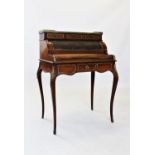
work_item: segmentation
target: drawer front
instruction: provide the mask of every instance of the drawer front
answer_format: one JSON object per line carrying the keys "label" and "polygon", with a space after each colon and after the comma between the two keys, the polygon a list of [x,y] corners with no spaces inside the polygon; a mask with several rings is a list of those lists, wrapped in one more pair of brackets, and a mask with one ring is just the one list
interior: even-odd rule
{"label": "drawer front", "polygon": [[74,74],[76,71],[76,65],[72,64],[73,65],[58,65],[58,74]]}
{"label": "drawer front", "polygon": [[77,67],[77,71],[80,72],[94,71],[96,70],[96,64],[79,64]]}
{"label": "drawer front", "polygon": [[95,64],[91,63],[93,64],[62,64],[57,66],[58,70],[58,74],[69,74],[71,75],[77,72],[88,72],[93,71],[104,72],[112,69],[112,64],[108,63],[99,63]]}
{"label": "drawer front", "polygon": [[105,72],[105,71],[113,69],[112,68],[112,64],[107,64],[99,63],[101,64],[97,64],[97,71],[101,72]]}

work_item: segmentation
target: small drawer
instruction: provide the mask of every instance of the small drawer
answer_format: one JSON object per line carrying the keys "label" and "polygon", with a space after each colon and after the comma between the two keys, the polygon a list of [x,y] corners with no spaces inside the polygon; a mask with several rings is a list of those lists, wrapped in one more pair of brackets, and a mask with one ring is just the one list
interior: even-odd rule
{"label": "small drawer", "polygon": [[97,71],[101,72],[105,72],[105,71],[113,69],[112,68],[112,64],[108,63],[110,64],[106,63],[99,63],[101,64],[97,64]]}
{"label": "small drawer", "polygon": [[78,72],[84,72],[91,71],[95,71],[96,67],[96,65],[94,64],[79,64],[77,67]]}
{"label": "small drawer", "polygon": [[70,65],[58,65],[58,74],[74,74],[76,71],[76,65],[72,64]]}

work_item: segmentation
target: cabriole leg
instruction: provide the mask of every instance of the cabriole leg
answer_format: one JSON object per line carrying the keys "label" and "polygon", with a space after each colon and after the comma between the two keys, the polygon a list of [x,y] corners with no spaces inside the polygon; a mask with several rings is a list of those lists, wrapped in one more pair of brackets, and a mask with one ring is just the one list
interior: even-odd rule
{"label": "cabriole leg", "polygon": [[51,93],[53,105],[53,114],[54,126],[53,133],[55,136],[56,132],[56,88],[55,84],[56,82],[56,76],[55,75],[51,73],[50,85],[51,87]]}
{"label": "cabriole leg", "polygon": [[116,71],[116,67],[115,64],[112,71],[111,71],[113,75],[113,83],[111,96],[110,105],[110,112],[111,122],[114,122],[113,113],[113,103],[116,90],[118,82],[119,77],[118,74],[117,69]]}
{"label": "cabriole leg", "polygon": [[42,116],[40,117],[44,118],[44,97],[42,85],[42,80],[41,76],[42,70],[40,68],[40,64],[37,72],[37,77],[39,85],[40,92],[41,96],[42,104]]}
{"label": "cabriole leg", "polygon": [[95,72],[93,72],[95,71],[91,72],[91,110],[93,110],[94,106],[93,107],[94,94],[94,86],[95,76]]}

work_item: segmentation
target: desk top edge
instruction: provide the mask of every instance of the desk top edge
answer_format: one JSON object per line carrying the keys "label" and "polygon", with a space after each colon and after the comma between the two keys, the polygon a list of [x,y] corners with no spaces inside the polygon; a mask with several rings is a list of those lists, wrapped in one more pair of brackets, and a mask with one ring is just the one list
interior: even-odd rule
{"label": "desk top edge", "polygon": [[117,61],[116,59],[112,60],[108,60],[104,61],[102,60],[98,60],[94,61],[90,60],[86,62],[86,61],[77,62],[73,61],[74,62],[69,61],[71,62],[59,61],[55,61],[43,59],[39,59],[40,63],[41,62],[52,64],[81,64],[85,63],[83,64],[90,63],[95,63],[93,64],[98,63],[113,63]]}
{"label": "desk top edge", "polygon": [[98,34],[102,35],[104,33],[102,32],[81,32],[67,31],[61,31],[51,30],[43,29],[45,30],[41,30],[40,29],[39,34],[44,33],[65,33],[69,34],[67,33],[72,34]]}

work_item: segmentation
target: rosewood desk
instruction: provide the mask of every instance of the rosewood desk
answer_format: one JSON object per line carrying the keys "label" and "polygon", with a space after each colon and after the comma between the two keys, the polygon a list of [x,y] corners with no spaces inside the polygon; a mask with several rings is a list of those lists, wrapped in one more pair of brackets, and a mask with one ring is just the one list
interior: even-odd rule
{"label": "rosewood desk", "polygon": [[79,72],[91,72],[91,110],[93,110],[93,100],[94,88],[95,72],[99,72],[102,73],[107,71],[111,71],[113,75],[113,82],[111,98],[110,103],[110,114],[111,122],[114,122],[113,115],[113,103],[116,89],[118,81],[118,75],[115,64],[116,60],[114,55],[109,55],[106,44],[102,40],[102,32],[95,32],[91,33],[81,32],[69,32],[49,30],[43,30],[39,32],[40,36],[40,52],[39,67],[37,72],[37,76],[41,95],[42,105],[42,118],[44,118],[44,97],[43,92],[41,75],[42,71],[49,72],[51,77],[50,82],[53,105],[53,109],[54,127],[53,133],[56,134],[56,87],[55,82],[56,84],[56,79],[60,74],[72,75]]}

